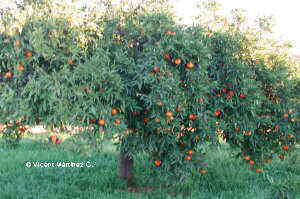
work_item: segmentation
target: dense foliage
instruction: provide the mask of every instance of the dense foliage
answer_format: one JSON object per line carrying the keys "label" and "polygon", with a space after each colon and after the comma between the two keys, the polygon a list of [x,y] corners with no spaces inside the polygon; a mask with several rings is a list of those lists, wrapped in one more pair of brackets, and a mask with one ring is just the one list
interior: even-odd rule
{"label": "dense foliage", "polygon": [[[112,12],[114,8],[110,3],[104,12],[97,15],[92,13],[75,22],[75,11],[67,16],[62,12],[67,10],[68,6],[57,5],[51,1],[42,1],[18,10],[17,15],[7,14],[2,19],[0,79],[1,83],[0,114],[0,121],[8,126],[3,134],[10,139],[15,137],[20,138],[18,131],[24,131],[24,126],[39,123],[50,127],[64,124],[87,127],[91,127],[94,139],[99,139],[104,134],[106,138],[119,136],[121,149],[127,148],[131,153],[146,151],[153,161],[153,167],[177,173],[198,160],[197,151],[201,145],[207,142],[217,143],[220,135],[233,147],[240,149],[239,156],[244,158],[254,168],[262,168],[262,164],[277,156],[282,159],[293,150],[297,139],[296,128],[299,123],[296,116],[299,104],[299,79],[293,79],[289,67],[292,63],[285,52],[273,51],[266,54],[257,54],[256,49],[261,46],[254,33],[240,31],[238,25],[225,23],[222,31],[200,25],[188,27],[176,24],[170,13],[164,9],[146,9]],[[14,18],[22,26],[16,29],[9,22]]]}

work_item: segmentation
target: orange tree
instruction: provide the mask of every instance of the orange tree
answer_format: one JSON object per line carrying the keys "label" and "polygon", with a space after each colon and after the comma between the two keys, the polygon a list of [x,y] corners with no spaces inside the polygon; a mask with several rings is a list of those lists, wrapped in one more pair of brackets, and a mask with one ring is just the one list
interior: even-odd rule
{"label": "orange tree", "polygon": [[[62,9],[47,1],[41,1],[37,4],[29,4],[33,13],[28,14],[21,31],[11,34],[8,26],[9,16],[2,20],[5,28],[1,44],[1,81],[0,120],[15,129],[3,133],[9,137],[16,133],[21,126],[39,123],[49,126],[58,126],[62,124],[78,125],[90,128],[95,139],[100,137],[99,130],[107,138],[120,137],[119,147],[126,155],[128,162],[136,152],[144,151],[148,153],[154,168],[169,174],[186,175],[189,167],[196,159],[194,155],[202,144],[217,142],[216,132],[223,136],[230,145],[240,149],[239,157],[243,157],[252,167],[260,169],[265,161],[277,156],[282,159],[293,149],[296,142],[297,110],[300,106],[294,101],[300,98],[294,90],[299,89],[299,80],[291,80],[288,68],[290,64],[288,57],[276,52],[268,53],[268,60],[264,54],[256,55],[253,50],[258,46],[255,35],[241,32],[235,25],[228,25],[227,31],[217,31],[200,25],[189,27],[177,25],[170,14],[164,10],[142,8],[129,11],[122,11],[112,14],[114,9],[110,3],[107,10],[100,16],[90,16],[86,19],[93,21],[92,26],[88,20],[74,26],[71,18],[63,19],[65,15],[53,14],[55,9]],[[80,26],[86,24],[85,29]]]}

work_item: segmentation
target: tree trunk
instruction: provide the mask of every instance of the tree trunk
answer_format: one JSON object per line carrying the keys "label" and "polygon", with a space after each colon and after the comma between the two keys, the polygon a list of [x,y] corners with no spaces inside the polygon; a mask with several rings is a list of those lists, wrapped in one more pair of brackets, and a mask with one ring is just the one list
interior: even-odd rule
{"label": "tree trunk", "polygon": [[136,185],[134,175],[134,159],[128,155],[128,151],[121,151],[120,154],[120,165],[119,169],[120,173],[120,178],[126,181],[128,187],[135,187]]}

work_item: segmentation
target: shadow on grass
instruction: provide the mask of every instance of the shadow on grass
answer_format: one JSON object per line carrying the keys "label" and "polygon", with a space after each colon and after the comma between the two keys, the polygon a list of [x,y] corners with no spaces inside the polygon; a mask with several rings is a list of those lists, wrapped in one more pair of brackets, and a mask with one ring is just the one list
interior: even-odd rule
{"label": "shadow on grass", "polygon": [[[299,150],[285,161],[275,160],[265,168],[266,172],[259,174],[253,172],[249,170],[249,165],[242,164],[237,160],[232,157],[232,150],[225,145],[218,147],[208,147],[207,150],[207,174],[194,173],[181,184],[159,175],[148,167],[149,163],[145,154],[138,156],[136,160],[136,173],[137,181],[140,187],[153,187],[153,192],[149,193],[136,193],[134,194],[126,192],[126,185],[119,179],[117,170],[118,164],[118,155],[113,144],[109,142],[104,143],[101,153],[91,147],[84,148],[86,142],[80,139],[76,142],[68,135],[62,134],[58,136],[65,140],[59,145],[55,145],[48,142],[49,134],[41,134],[32,136],[28,135],[23,138],[19,147],[13,150],[9,150],[2,147],[0,162],[0,174],[1,178],[0,185],[0,193],[1,199],[20,198],[64,198],[198,198],[271,198],[288,198],[295,199],[300,196],[300,173]],[[44,167],[34,165],[34,163],[55,163],[61,162],[60,167],[59,165]],[[78,166],[63,166],[63,163],[79,163]],[[26,162],[31,162],[31,168],[25,167]]]}

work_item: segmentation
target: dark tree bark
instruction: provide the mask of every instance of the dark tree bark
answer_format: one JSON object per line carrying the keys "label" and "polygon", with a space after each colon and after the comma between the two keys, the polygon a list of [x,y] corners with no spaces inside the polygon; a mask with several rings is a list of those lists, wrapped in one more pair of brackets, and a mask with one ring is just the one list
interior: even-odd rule
{"label": "dark tree bark", "polygon": [[134,159],[128,155],[128,151],[121,151],[120,154],[120,165],[119,169],[120,173],[120,178],[126,181],[128,187],[136,187],[135,179],[134,174]]}

